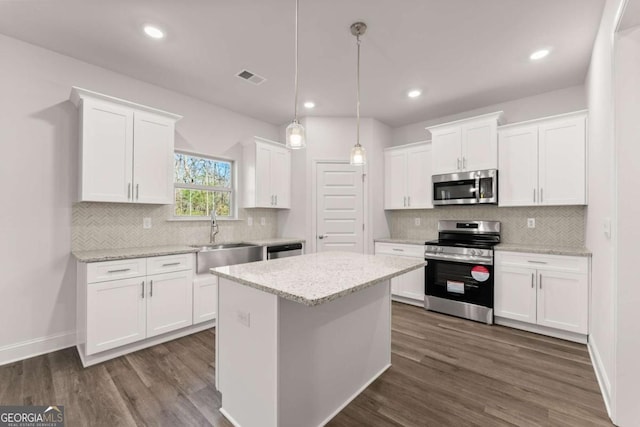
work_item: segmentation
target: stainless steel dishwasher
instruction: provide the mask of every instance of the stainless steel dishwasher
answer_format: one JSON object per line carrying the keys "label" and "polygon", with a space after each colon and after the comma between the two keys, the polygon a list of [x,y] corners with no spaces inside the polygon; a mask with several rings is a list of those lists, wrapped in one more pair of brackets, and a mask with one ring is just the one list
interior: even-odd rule
{"label": "stainless steel dishwasher", "polygon": [[291,243],[293,244],[288,244],[272,246],[267,246],[267,260],[302,255],[302,250],[303,246],[302,243]]}

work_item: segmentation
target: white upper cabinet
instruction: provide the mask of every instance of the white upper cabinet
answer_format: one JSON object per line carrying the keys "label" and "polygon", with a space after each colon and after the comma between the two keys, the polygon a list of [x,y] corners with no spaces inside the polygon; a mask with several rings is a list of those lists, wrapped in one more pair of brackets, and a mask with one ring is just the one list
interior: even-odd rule
{"label": "white upper cabinet", "polygon": [[385,149],[385,187],[384,191],[385,203],[385,209],[421,209],[432,208],[431,183],[432,149],[431,145],[428,141],[391,148]]}
{"label": "white upper cabinet", "polygon": [[291,152],[282,144],[257,137],[243,146],[244,207],[251,208],[290,208],[291,192]]}
{"label": "white upper cabinet", "polygon": [[169,204],[173,202],[173,192],[172,177],[175,123],[181,116],[137,104],[116,98],[74,87],[71,94],[71,100],[81,110],[80,131],[80,201],[147,203],[152,204]]}
{"label": "white upper cabinet", "polygon": [[468,171],[494,169],[498,168],[497,143],[497,125],[502,112],[497,112],[462,120],[438,125],[426,128],[431,132],[433,149],[433,175]]}
{"label": "white upper cabinet", "polygon": [[560,116],[501,127],[499,131],[499,206],[566,205],[581,205],[586,203],[586,112],[581,111]]}

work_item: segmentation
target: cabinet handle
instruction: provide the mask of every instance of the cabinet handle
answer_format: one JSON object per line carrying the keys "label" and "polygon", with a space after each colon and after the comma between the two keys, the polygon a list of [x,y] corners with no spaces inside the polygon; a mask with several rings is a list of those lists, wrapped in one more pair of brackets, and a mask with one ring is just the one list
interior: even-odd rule
{"label": "cabinet handle", "polygon": [[145,288],[145,283],[143,280],[141,283],[141,296],[143,300],[145,297],[145,291],[144,286]]}
{"label": "cabinet handle", "polygon": [[404,249],[394,248],[392,248],[393,251],[404,252]]}
{"label": "cabinet handle", "polygon": [[150,280],[150,292],[149,296],[152,297],[153,295],[153,280]]}
{"label": "cabinet handle", "polygon": [[407,205],[407,200],[405,199],[407,199],[405,195],[403,198],[403,207],[406,207]]}
{"label": "cabinet handle", "polygon": [[274,206],[274,195],[272,195],[271,198],[271,205]]}
{"label": "cabinet handle", "polygon": [[410,208],[411,204],[411,199],[409,195],[407,198],[407,204]]}
{"label": "cabinet handle", "polygon": [[131,183],[128,183],[127,198],[128,199],[132,198],[131,197]]}
{"label": "cabinet handle", "polygon": [[540,274],[539,277],[539,289],[542,289],[542,274]]}
{"label": "cabinet handle", "polygon": [[136,184],[136,200],[140,199],[139,198],[139,184]]}
{"label": "cabinet handle", "polygon": [[533,192],[533,201],[535,204],[536,200],[536,190],[534,187]]}
{"label": "cabinet handle", "polygon": [[275,204],[277,207],[278,204],[277,193],[275,196]]}
{"label": "cabinet handle", "polygon": [[126,272],[132,270],[129,268],[125,268],[127,269],[120,269],[112,270],[108,270],[108,273],[113,273]]}
{"label": "cabinet handle", "polygon": [[534,288],[534,276],[535,276],[533,272],[531,275],[531,288]]}
{"label": "cabinet handle", "polygon": [[180,265],[180,262],[175,262],[171,263],[167,263],[161,265],[164,267],[172,266],[179,265]]}
{"label": "cabinet handle", "polygon": [[460,158],[457,158],[457,170],[460,170],[461,169],[461,165],[460,165],[461,163]]}
{"label": "cabinet handle", "polygon": [[463,157],[462,160],[462,169],[465,169],[466,167],[466,157]]}
{"label": "cabinet handle", "polygon": [[529,263],[538,264],[547,264],[547,262],[541,261],[528,260],[527,262]]}
{"label": "cabinet handle", "polygon": [[541,188],[540,191],[540,201],[542,204],[543,200],[543,188]]}

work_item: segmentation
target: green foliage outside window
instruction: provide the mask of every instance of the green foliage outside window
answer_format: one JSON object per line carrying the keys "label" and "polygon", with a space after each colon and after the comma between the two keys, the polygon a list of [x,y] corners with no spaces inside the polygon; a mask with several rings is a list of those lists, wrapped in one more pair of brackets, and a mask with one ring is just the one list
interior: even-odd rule
{"label": "green foliage outside window", "polygon": [[233,213],[233,183],[232,162],[228,161],[205,158],[181,153],[175,153],[174,161],[175,211],[175,217],[194,217],[209,216],[214,206],[218,217],[231,217]]}

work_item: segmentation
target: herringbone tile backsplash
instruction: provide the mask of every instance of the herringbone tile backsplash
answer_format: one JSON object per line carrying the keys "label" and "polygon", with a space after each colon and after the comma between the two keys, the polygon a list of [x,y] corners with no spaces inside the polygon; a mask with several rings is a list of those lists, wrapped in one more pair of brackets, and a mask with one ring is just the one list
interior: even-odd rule
{"label": "herringbone tile backsplash", "polygon": [[[569,247],[585,247],[585,214],[586,210],[585,206],[533,207],[460,206],[444,206],[426,210],[414,210],[388,211],[387,216],[390,225],[391,237],[401,239],[431,240],[437,238],[437,226],[438,220],[493,220],[501,222],[501,238],[503,243],[530,245],[560,246]],[[527,228],[527,218],[535,218],[536,228]],[[415,218],[420,218],[421,226],[415,226]]]}
{"label": "herringbone tile backsplash", "polygon": [[[156,246],[161,245],[182,245],[207,243],[209,239],[210,225],[209,221],[168,221],[173,211],[173,205],[145,205],[110,203],[95,203],[84,202],[73,205],[72,228],[72,251]],[[272,209],[239,209],[239,221],[219,221],[219,233],[216,237],[216,242],[221,242],[263,239],[275,237],[277,233],[277,213]],[[143,229],[143,217],[151,218],[153,228]],[[253,217],[253,226],[247,226],[247,216]],[[265,226],[260,225],[260,218],[265,218]]]}

